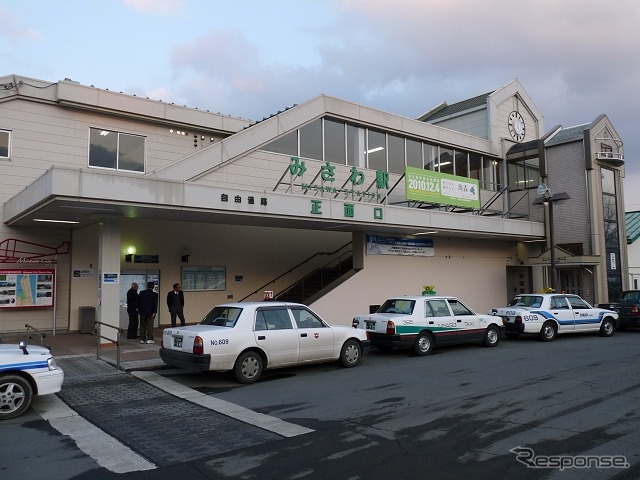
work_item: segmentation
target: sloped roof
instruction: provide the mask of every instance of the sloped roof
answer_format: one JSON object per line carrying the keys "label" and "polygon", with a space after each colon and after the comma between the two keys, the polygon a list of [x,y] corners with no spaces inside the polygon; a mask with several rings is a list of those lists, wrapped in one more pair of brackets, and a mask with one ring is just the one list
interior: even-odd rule
{"label": "sloped roof", "polygon": [[545,146],[550,146],[568,142],[582,140],[584,137],[584,130],[588,129],[591,125],[591,123],[583,124],[571,127],[563,128],[559,129],[557,133],[545,141]]}
{"label": "sloped roof", "polygon": [[487,93],[449,105],[446,104],[446,102],[421,116],[418,120],[425,122],[431,122],[434,120],[458,113],[476,108],[487,104],[487,98],[495,91],[492,91]]}
{"label": "sloped roof", "polygon": [[630,212],[625,212],[625,222],[627,233],[627,244],[631,244],[640,238],[640,211],[634,211]]}

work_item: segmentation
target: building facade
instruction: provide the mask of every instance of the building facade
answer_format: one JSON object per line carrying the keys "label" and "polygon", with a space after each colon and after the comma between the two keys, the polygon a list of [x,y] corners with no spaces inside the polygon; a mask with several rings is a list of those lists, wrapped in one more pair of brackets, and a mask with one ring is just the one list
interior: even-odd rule
{"label": "building facade", "polygon": [[[0,238],[0,333],[21,330],[27,323],[43,330],[82,331],[83,316],[94,311],[96,320],[118,327],[126,321],[123,300],[132,280],[143,285],[152,280],[161,294],[176,282],[183,284],[187,322],[196,322],[214,305],[228,301],[262,299],[268,290],[277,298],[301,301],[311,306],[332,323],[345,324],[391,295],[414,294],[431,285],[439,293],[459,296],[480,313],[502,304],[516,292],[546,288],[553,269],[563,290],[578,292],[593,303],[606,301],[610,293],[627,281],[622,195],[623,159],[621,143],[605,115],[580,130],[557,127],[544,134],[542,115],[517,80],[485,95],[451,105],[442,104],[419,119],[411,119],[323,95],[256,122],[81,85],[68,79],[52,83],[13,75],[0,78],[0,198],[2,202]],[[548,207],[534,204],[538,184],[544,182],[552,192],[566,190],[571,198],[554,206],[556,266],[549,259],[550,236]],[[168,312],[161,303],[157,323],[169,324]]]}

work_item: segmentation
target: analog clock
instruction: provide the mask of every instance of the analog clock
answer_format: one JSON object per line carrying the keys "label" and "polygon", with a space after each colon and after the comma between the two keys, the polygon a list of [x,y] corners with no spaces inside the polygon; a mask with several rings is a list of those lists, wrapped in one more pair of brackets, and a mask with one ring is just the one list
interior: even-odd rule
{"label": "analog clock", "polygon": [[509,131],[513,139],[519,142],[523,141],[525,137],[525,124],[523,118],[519,112],[514,111],[509,114],[508,121],[508,125]]}

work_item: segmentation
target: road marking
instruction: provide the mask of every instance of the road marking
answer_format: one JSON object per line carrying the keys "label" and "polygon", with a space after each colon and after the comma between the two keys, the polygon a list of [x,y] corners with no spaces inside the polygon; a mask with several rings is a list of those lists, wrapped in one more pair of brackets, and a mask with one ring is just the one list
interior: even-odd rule
{"label": "road marking", "polygon": [[115,473],[126,473],[130,472],[156,469],[155,465],[134,452],[114,438],[87,421],[55,395],[46,395],[34,398],[32,406],[36,412],[54,428],[62,434],[68,436],[73,439],[79,449],[96,461],[99,465]]}
{"label": "road marking", "polygon": [[293,437],[313,432],[314,430],[287,422],[278,418],[256,412],[240,406],[199,392],[174,381],[161,376],[151,371],[131,371],[132,375],[170,394],[243,422],[286,437]]}

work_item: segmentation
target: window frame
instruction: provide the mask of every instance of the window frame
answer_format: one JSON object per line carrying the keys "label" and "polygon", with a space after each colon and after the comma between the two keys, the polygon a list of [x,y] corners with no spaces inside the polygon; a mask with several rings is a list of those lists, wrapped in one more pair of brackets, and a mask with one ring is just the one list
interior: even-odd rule
{"label": "window frame", "polygon": [[0,154],[0,160],[11,160],[11,156],[12,130],[0,129],[0,134],[2,134],[6,133],[7,135],[7,155],[5,156]]}
{"label": "window frame", "polygon": [[[88,167],[91,168],[145,175],[146,172],[147,158],[147,136],[143,135],[120,131],[107,128],[89,127],[88,143],[87,162]],[[94,131],[99,132],[107,132],[116,134],[116,151],[115,168],[107,166],[95,165],[91,165],[92,134]],[[142,165],[142,170],[133,170],[120,167],[120,160],[122,153],[120,150],[121,146],[121,136],[134,137],[140,138],[143,142]]]}

